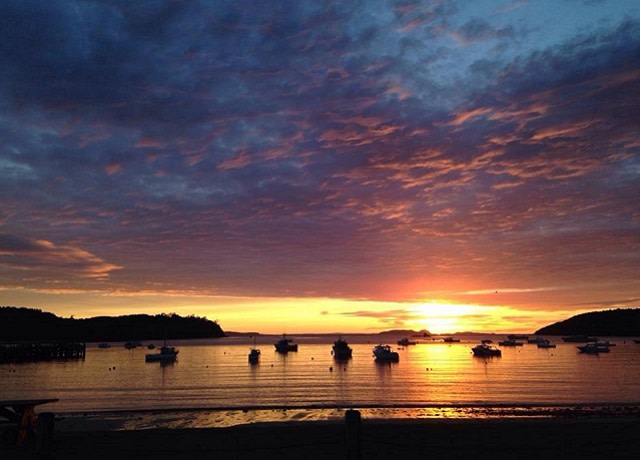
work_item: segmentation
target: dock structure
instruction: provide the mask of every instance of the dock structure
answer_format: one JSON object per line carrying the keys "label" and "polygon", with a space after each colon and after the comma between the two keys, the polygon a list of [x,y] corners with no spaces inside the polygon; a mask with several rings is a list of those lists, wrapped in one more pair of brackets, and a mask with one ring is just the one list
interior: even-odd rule
{"label": "dock structure", "polygon": [[71,342],[15,342],[13,343],[0,343],[0,363],[9,363],[28,362],[58,360],[84,359],[86,354],[86,347],[85,343]]}

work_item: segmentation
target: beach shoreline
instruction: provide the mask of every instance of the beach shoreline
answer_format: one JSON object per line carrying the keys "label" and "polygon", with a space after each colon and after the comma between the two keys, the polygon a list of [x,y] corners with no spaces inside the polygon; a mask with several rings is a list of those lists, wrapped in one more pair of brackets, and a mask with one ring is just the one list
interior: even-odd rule
{"label": "beach shoreline", "polygon": [[[359,431],[363,459],[383,459],[410,456],[414,458],[543,458],[601,458],[605,456],[616,458],[638,458],[640,451],[636,438],[640,430],[640,418],[636,415],[612,416],[576,416],[541,418],[444,419],[362,419]],[[92,431],[55,429],[50,459],[112,459],[153,458],[159,460],[205,458],[228,459],[301,459],[346,458],[346,425],[344,420],[326,420],[324,421],[255,423],[221,428],[156,429],[124,430],[97,429]],[[7,454],[1,457],[19,460],[38,457],[33,445],[17,447],[1,446]]]}
{"label": "beach shoreline", "polygon": [[[274,424],[279,423],[342,422],[349,406],[328,405],[311,407],[307,406],[278,406],[207,408],[196,408],[132,410],[56,412],[56,430],[61,432],[72,431],[98,431],[125,430],[221,428],[245,425]],[[538,419],[629,417],[640,417],[640,404],[602,403],[600,404],[545,404],[541,405],[525,404],[515,405],[509,404],[445,405],[386,405],[358,406],[352,408],[360,411],[362,418],[369,421],[380,420],[390,423],[406,423],[437,420]]]}

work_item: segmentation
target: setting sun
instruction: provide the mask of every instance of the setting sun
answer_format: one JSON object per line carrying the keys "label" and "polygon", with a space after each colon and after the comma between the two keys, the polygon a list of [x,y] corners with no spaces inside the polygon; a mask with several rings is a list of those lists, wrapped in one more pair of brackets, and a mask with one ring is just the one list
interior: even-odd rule
{"label": "setting sun", "polygon": [[469,305],[460,305],[448,303],[441,301],[433,301],[433,302],[416,305],[413,309],[415,310],[417,318],[415,322],[417,329],[426,329],[435,334],[448,333],[458,331],[466,330],[469,324],[467,316],[474,313],[479,314],[481,307]]}

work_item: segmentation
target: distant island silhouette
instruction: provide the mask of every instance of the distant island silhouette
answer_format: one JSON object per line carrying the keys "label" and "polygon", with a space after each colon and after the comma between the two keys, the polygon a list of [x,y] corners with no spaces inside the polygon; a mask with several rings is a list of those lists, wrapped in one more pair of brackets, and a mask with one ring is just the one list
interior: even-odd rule
{"label": "distant island silhouette", "polygon": [[601,336],[640,336],[640,308],[633,309],[617,309],[586,313],[574,316],[568,319],[543,327],[535,332],[536,335],[578,335]]}
{"label": "distant island silhouette", "polygon": [[431,336],[431,334],[428,330],[424,329],[419,331],[408,329],[394,329],[392,330],[388,330],[382,331],[377,334],[382,335],[394,335],[417,336],[425,336],[423,337]]}
{"label": "distant island silhouette", "polygon": [[157,315],[137,314],[113,317],[103,316],[83,319],[61,318],[52,313],[33,308],[0,306],[0,341],[6,342],[25,341],[55,341],[98,342],[161,339],[218,338],[226,335],[217,322],[201,317],[191,316],[183,317],[176,314],[161,314]]}

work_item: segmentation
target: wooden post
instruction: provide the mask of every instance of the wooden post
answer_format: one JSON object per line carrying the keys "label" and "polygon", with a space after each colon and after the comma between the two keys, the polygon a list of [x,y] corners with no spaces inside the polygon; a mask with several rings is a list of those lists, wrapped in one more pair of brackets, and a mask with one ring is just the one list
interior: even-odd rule
{"label": "wooden post", "polygon": [[27,405],[21,409],[16,412],[20,414],[18,429],[17,445],[20,445],[26,442],[28,434],[32,431],[35,419],[34,405]]}
{"label": "wooden post", "polygon": [[345,414],[346,432],[347,460],[362,460],[361,443],[361,415],[359,411],[355,410],[347,410]]}
{"label": "wooden post", "polygon": [[37,423],[36,440],[36,449],[41,459],[46,460],[51,458],[52,445],[55,421],[54,414],[50,412],[44,412],[39,414]]}

